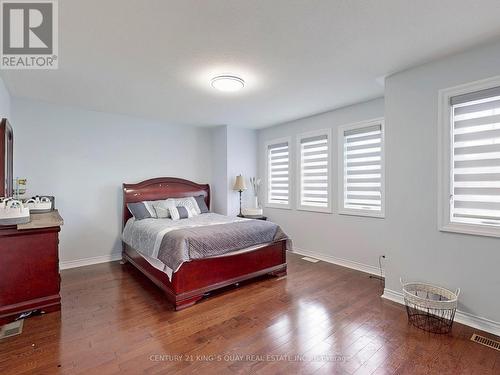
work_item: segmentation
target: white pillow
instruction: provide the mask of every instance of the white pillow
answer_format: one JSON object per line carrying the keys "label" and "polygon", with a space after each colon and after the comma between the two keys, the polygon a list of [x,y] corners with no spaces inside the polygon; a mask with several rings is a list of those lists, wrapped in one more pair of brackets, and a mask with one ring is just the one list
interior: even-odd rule
{"label": "white pillow", "polygon": [[175,206],[183,206],[187,208],[190,213],[189,217],[196,216],[202,213],[194,197],[186,197],[184,198],[175,198]]}
{"label": "white pillow", "polygon": [[154,208],[154,204],[158,204],[156,203],[161,201],[143,201],[145,207],[148,211],[150,214],[152,218],[156,218],[156,213]]}
{"label": "white pillow", "polygon": [[[145,205],[153,218],[166,218],[170,217],[170,215],[168,211],[168,207],[166,205],[166,200],[157,200],[155,201],[144,201]],[[161,216],[158,215],[159,211],[157,207],[161,208]],[[166,216],[163,215],[168,215]]]}
{"label": "white pillow", "polygon": [[154,208],[156,213],[156,217],[159,218],[171,218],[170,211],[166,206],[162,205],[155,205]]}
{"label": "white pillow", "polygon": [[167,199],[165,202],[165,204],[168,209],[170,216],[174,221],[179,220],[180,216],[176,207],[176,204],[175,199]]}
{"label": "white pillow", "polygon": [[[190,218],[196,215],[193,212],[190,207],[180,204],[174,199],[168,199],[166,202],[170,215],[172,219],[172,220],[176,221],[180,219],[182,214],[187,214],[187,218]],[[184,208],[186,211],[181,213],[179,209],[180,207]],[[181,218],[186,218],[186,216],[185,216]]]}
{"label": "white pillow", "polygon": [[196,213],[196,215],[200,215],[201,214],[201,210],[196,199],[194,198],[196,197],[189,197],[189,198],[193,205]]}

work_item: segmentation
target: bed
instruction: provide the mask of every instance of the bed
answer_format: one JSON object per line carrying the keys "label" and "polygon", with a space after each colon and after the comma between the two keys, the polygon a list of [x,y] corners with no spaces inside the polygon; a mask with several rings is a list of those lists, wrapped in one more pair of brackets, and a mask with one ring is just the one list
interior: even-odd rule
{"label": "bed", "polygon": [[[165,292],[167,298],[177,311],[193,305],[211,291],[260,276],[265,275],[280,277],[286,275],[287,269],[286,259],[287,239],[281,239],[218,256],[214,256],[201,259],[193,259],[185,262],[171,275],[155,266],[145,258],[143,252],[122,241],[123,249],[122,259],[124,263],[129,262]],[[144,201],[152,201],[170,198],[179,198],[203,195],[206,204],[210,208],[210,190],[209,185],[201,185],[184,179],[165,177],[147,180],[134,184],[123,184],[123,229],[132,216],[126,204]]]}

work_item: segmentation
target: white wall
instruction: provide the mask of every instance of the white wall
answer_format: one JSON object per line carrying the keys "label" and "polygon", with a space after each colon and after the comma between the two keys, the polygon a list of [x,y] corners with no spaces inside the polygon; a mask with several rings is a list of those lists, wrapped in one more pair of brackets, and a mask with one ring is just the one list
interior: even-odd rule
{"label": "white wall", "polygon": [[228,195],[227,199],[228,203],[228,215],[233,216],[239,214],[239,193],[232,190],[237,175],[242,174],[246,180],[247,190],[242,193],[242,207],[253,207],[253,190],[250,183],[249,178],[257,175],[257,132],[253,129],[247,129],[241,128],[227,127],[227,157]]}
{"label": "white wall", "polygon": [[391,234],[384,240],[388,248],[386,288],[400,292],[399,277],[402,276],[410,280],[422,280],[437,283],[451,288],[462,287],[459,310],[500,322],[500,239],[443,232],[438,231],[437,214],[437,172],[438,164],[437,147],[438,90],[500,74],[500,43],[479,48],[393,75],[386,80],[385,102],[386,124],[387,224]]}
{"label": "white wall", "polygon": [[10,122],[10,109],[11,103],[10,95],[1,77],[0,78],[0,119],[3,118],[8,118]]}
{"label": "white wall", "polygon": [[121,186],[123,182],[131,183],[158,176],[172,176],[184,178],[201,183],[208,183],[211,179],[211,154],[210,129],[176,126],[131,117],[56,106],[28,100],[12,99],[12,123],[16,140],[14,162],[14,175],[28,178],[29,194],[52,194],[56,196],[56,205],[65,221],[60,238],[60,260],[68,261],[100,256],[108,256],[112,253],[121,251],[120,233],[121,229],[122,201]]}
{"label": "white wall", "polygon": [[257,146],[257,132],[253,129],[238,128],[223,125],[212,129],[212,146],[213,150],[212,167],[212,187],[214,200],[212,206],[213,211],[224,215],[235,216],[239,213],[239,193],[232,190],[237,175],[242,174],[245,178],[248,190],[242,192],[242,207],[252,206],[252,190],[250,187],[249,177],[255,176],[257,172],[257,158],[256,154]]}
{"label": "white wall", "polygon": [[212,129],[211,133],[212,147],[213,152],[212,155],[211,198],[211,211],[221,214],[227,214],[228,207],[227,204],[227,193],[228,195],[227,186],[227,126],[219,126]]}
{"label": "white wall", "polygon": [[[375,271],[378,267],[378,256],[386,252],[384,236],[380,234],[385,232],[387,227],[386,221],[380,219],[303,211],[271,208],[265,208],[265,212],[270,219],[278,223],[292,239],[295,250],[311,252],[319,256],[326,257],[337,260],[347,260],[365,265]],[[337,153],[337,126],[382,117],[384,112],[384,102],[382,98],[295,121],[265,129],[260,130],[258,135],[259,153],[259,175],[264,178],[265,172],[265,142],[270,140],[287,136],[292,136],[292,170],[295,175],[297,161],[295,147],[297,134],[320,129],[333,128],[332,137],[333,168],[332,179],[334,190],[332,196],[336,209],[337,179],[336,169]],[[292,202],[292,207],[296,207],[296,195],[294,191],[291,196]]]}
{"label": "white wall", "polygon": [[[324,128],[334,128],[333,156],[336,160],[337,151],[336,126],[386,115],[386,219],[380,219],[337,215],[337,200],[334,201],[334,214],[326,214],[292,210],[266,208],[265,212],[272,220],[280,224],[293,240],[295,249],[304,250],[323,258],[368,270],[376,270],[379,254],[385,254],[386,289],[389,293],[401,291],[399,279],[428,281],[451,288],[461,287],[462,291],[459,302],[460,317],[463,322],[475,324],[496,333],[500,325],[500,239],[440,232],[437,221],[437,170],[438,166],[437,145],[438,90],[460,84],[500,75],[500,42],[478,48],[390,76],[386,81],[385,102],[381,99],[359,104],[259,131],[259,175],[264,176],[265,164],[264,143],[269,140],[291,135],[294,147],[297,133]],[[336,169],[333,174],[334,198],[338,184]],[[296,169],[296,154],[292,160],[294,173]],[[292,195],[293,207],[295,203],[295,191]]]}

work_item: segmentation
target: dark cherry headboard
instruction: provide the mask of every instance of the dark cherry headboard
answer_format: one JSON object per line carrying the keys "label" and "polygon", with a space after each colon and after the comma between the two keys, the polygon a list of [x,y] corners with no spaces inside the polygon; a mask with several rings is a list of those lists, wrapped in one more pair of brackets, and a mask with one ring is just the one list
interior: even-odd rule
{"label": "dark cherry headboard", "polygon": [[123,184],[123,226],[132,215],[126,207],[127,203],[145,201],[158,200],[170,198],[177,198],[203,195],[208,208],[210,206],[210,188],[208,184],[198,184],[184,179],[168,177],[161,177],[143,181],[135,184]]}

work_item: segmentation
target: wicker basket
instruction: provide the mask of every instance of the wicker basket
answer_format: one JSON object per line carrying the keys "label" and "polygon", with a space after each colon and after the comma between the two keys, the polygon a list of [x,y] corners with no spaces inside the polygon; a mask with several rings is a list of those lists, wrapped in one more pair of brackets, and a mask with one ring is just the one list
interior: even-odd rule
{"label": "wicker basket", "polygon": [[440,287],[424,283],[406,283],[400,280],[403,288],[404,298],[409,322],[419,328],[429,332],[442,334],[451,332],[451,330],[457,306],[460,289],[453,292],[445,288]]}

